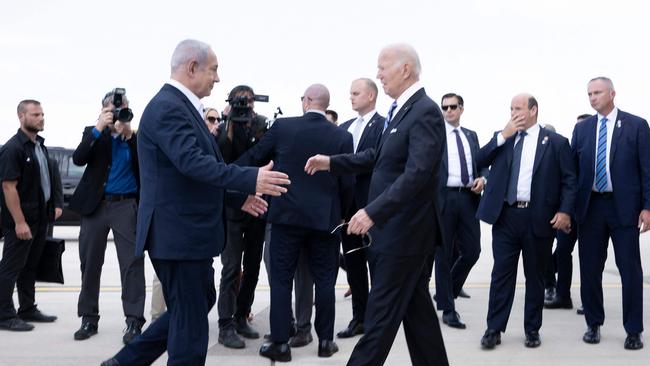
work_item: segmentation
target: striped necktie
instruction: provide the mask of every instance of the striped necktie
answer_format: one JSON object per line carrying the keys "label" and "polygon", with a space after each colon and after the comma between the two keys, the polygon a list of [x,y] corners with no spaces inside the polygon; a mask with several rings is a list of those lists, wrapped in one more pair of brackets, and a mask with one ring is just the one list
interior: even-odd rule
{"label": "striped necktie", "polygon": [[608,185],[607,172],[607,127],[606,123],[608,118],[601,118],[600,126],[598,132],[598,141],[596,159],[596,171],[595,186],[598,192],[602,192],[606,189]]}
{"label": "striped necktie", "polygon": [[394,112],[397,106],[397,104],[395,100],[391,105],[387,116],[385,120],[385,122],[383,131],[384,133],[387,128],[392,119],[393,115]]}

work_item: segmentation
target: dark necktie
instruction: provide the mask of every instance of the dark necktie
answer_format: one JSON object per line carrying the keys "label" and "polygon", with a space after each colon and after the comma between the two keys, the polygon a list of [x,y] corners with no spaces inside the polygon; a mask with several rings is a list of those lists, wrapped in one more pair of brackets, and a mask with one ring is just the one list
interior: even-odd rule
{"label": "dark necktie", "polygon": [[385,122],[383,132],[385,132],[389,124],[392,119],[393,114],[397,106],[397,104],[395,100],[391,105],[387,116],[385,120]]}
{"label": "dark necktie", "polygon": [[596,176],[595,185],[598,192],[604,192],[608,185],[607,174],[607,161],[606,157],[607,147],[607,118],[603,118],[599,127],[598,140],[597,152],[596,159]]}
{"label": "dark necktie", "polygon": [[525,131],[519,133],[520,138],[516,143],[514,147],[513,158],[512,163],[510,169],[510,174],[506,199],[509,205],[514,204],[517,200],[517,192],[518,178],[520,170],[521,156],[522,158],[523,140],[527,134]]}
{"label": "dark necktie", "polygon": [[456,136],[456,141],[459,155],[461,174],[461,180],[463,187],[467,186],[469,182],[469,176],[466,159],[465,154],[464,147],[461,140],[458,129],[453,130]]}

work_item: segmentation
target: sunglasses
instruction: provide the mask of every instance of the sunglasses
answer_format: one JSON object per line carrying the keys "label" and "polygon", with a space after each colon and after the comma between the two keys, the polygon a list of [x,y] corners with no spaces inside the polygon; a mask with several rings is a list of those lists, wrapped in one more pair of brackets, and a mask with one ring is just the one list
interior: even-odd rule
{"label": "sunglasses", "polygon": [[213,116],[209,116],[205,118],[207,119],[207,121],[214,124],[218,119],[218,118]]}
{"label": "sunglasses", "polygon": [[451,104],[453,105],[449,105],[443,106],[441,107],[443,111],[447,111],[448,109],[455,110],[460,106],[457,104]]}
{"label": "sunglasses", "polygon": [[[345,252],[344,254],[350,254],[357,251],[368,248],[371,246],[372,242],[372,237],[369,232],[361,236],[367,236],[367,240],[368,244],[367,245],[363,245],[360,247],[355,248]],[[335,227],[331,232],[331,234],[333,234],[338,230],[349,224],[348,222],[345,222]]]}

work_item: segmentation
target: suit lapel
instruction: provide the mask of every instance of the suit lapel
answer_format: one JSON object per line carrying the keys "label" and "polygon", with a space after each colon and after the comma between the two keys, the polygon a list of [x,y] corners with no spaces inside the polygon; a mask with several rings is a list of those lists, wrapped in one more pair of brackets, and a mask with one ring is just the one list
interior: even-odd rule
{"label": "suit lapel", "polygon": [[208,130],[202,117],[198,112],[192,103],[182,94],[184,102],[186,106],[190,111],[193,117],[194,117],[193,122],[200,132],[209,142],[211,146],[213,151],[219,160],[219,161],[223,161],[223,158],[220,152],[219,148],[213,135]]}
{"label": "suit lapel", "polygon": [[478,140],[476,136],[471,131],[461,127],[461,131],[465,134],[469,144],[471,157],[472,167],[472,171],[474,179],[478,178],[478,172],[477,168],[476,163],[475,164],[478,148]]}
{"label": "suit lapel", "polygon": [[535,156],[532,175],[534,175],[538,168],[545,152],[548,145],[549,145],[550,141],[548,137],[549,131],[545,129],[540,128],[538,139],[536,143],[537,143]]}
{"label": "suit lapel", "polygon": [[617,117],[613,129],[612,140],[610,146],[610,158],[609,162],[610,166],[614,160],[614,158],[622,131],[624,125],[624,112],[618,110]]}
{"label": "suit lapel", "polygon": [[364,141],[370,132],[373,126],[377,121],[378,115],[379,114],[375,113],[365,127],[359,140],[357,147],[357,151],[359,151],[361,146],[362,146]]}
{"label": "suit lapel", "polygon": [[391,120],[389,124],[379,140],[379,143],[376,156],[378,157],[382,146],[386,139],[389,138],[392,130],[396,130],[397,127],[402,120],[410,110],[413,104],[425,94],[424,88],[421,88],[413,95],[408,99]]}
{"label": "suit lapel", "polygon": [[588,166],[591,172],[592,182],[595,172],[596,146],[597,124],[598,119],[597,115],[596,115],[580,123],[584,123],[585,127],[584,128],[586,132],[586,147],[590,161]]}

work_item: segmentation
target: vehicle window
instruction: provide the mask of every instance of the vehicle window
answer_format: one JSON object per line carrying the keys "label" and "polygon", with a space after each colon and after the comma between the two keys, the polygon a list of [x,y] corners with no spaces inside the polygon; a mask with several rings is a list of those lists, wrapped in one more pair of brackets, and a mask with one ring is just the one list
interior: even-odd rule
{"label": "vehicle window", "polygon": [[67,176],[70,178],[81,178],[84,172],[86,165],[82,166],[78,166],[74,164],[72,160],[72,156],[68,156],[68,172]]}

